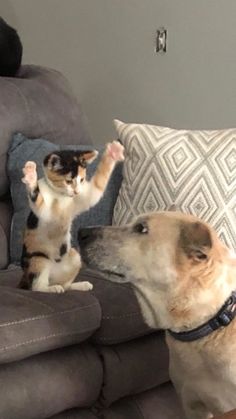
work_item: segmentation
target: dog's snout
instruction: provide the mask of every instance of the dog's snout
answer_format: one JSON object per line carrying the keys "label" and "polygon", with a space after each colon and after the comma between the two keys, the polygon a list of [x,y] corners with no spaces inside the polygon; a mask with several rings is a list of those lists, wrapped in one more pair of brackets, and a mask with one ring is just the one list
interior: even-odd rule
{"label": "dog's snout", "polygon": [[97,237],[100,235],[99,228],[89,227],[87,228],[81,228],[78,232],[78,241],[80,246],[87,244],[92,241]]}

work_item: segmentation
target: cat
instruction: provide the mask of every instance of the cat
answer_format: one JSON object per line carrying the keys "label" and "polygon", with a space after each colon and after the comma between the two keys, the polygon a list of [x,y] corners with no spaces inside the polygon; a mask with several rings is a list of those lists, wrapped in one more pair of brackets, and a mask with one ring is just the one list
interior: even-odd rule
{"label": "cat", "polygon": [[73,282],[81,267],[81,258],[77,250],[71,246],[71,236],[70,232],[73,219],[81,213],[93,206],[101,199],[116,163],[124,159],[124,148],[117,140],[112,143],[108,143],[94,175],[89,182],[86,178],[86,168],[97,156],[97,151],[84,151],[80,152],[65,150],[49,154],[44,160],[43,167],[45,176],[37,181],[36,162],[29,161],[24,165],[23,172],[24,176],[22,180],[26,185],[31,211],[28,217],[24,237],[21,264],[23,271],[23,275],[18,288],[36,291],[62,293],[67,290],[79,290],[86,291],[92,289],[92,284],[86,281],[80,282]]}

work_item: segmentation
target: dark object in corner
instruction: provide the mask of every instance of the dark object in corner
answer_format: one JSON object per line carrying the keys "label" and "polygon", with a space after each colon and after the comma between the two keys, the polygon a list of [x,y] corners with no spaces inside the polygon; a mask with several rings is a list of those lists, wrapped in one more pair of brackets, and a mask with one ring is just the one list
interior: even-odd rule
{"label": "dark object in corner", "polygon": [[22,55],[23,49],[21,41],[19,36],[16,30],[7,24],[1,16],[0,19],[0,76],[7,77],[15,77],[21,65]]}

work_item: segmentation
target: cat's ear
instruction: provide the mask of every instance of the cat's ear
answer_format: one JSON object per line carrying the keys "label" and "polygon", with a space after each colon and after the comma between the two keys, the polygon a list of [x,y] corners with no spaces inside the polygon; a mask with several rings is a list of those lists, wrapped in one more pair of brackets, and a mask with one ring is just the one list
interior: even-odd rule
{"label": "cat's ear", "polygon": [[90,151],[83,153],[82,157],[84,161],[88,164],[92,163],[97,157],[98,155],[98,151],[96,150],[92,150],[94,151]]}
{"label": "cat's ear", "polygon": [[56,171],[60,169],[61,169],[61,161],[60,156],[55,153],[53,153],[47,156],[46,157],[44,161],[44,166],[47,166],[48,168],[48,169]]}

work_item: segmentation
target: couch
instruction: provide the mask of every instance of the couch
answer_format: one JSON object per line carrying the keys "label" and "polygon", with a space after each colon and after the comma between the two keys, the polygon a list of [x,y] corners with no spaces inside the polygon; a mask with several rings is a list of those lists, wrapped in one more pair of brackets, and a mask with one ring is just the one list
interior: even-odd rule
{"label": "couch", "polygon": [[80,279],[90,281],[95,285],[92,292],[71,291],[61,295],[38,293],[18,289],[17,285],[21,276],[21,267],[10,263],[9,248],[12,215],[13,211],[6,168],[7,152],[13,133],[20,132],[31,138],[42,137],[59,144],[92,144],[84,115],[65,78],[56,71],[34,66],[23,66],[17,78],[0,78],[0,130],[1,134],[0,147],[0,308],[0,419],[7,419],[73,419],[172,419],[182,419],[183,415],[176,396],[168,376],[168,352],[162,331],[149,329],[144,322],[137,300],[131,286],[111,283],[107,281],[96,271],[84,269],[80,272]]}

